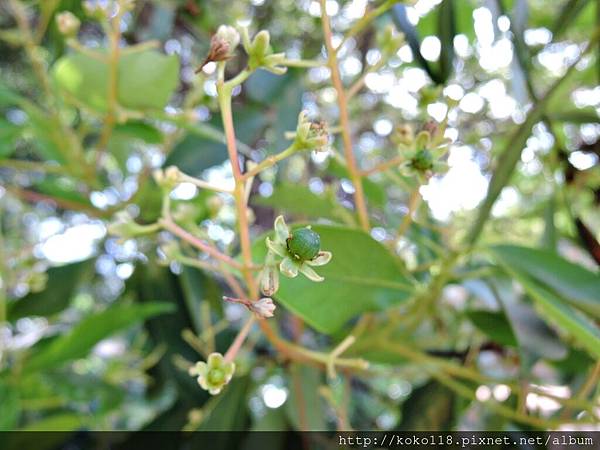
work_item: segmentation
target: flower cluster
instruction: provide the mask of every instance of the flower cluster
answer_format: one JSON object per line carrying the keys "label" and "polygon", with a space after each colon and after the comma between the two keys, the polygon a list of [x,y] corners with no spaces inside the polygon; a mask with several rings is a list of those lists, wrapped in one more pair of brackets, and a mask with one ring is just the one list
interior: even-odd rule
{"label": "flower cluster", "polygon": [[294,145],[297,150],[317,151],[317,152],[325,150],[329,142],[329,136],[326,123],[321,121],[315,122],[309,120],[306,111],[301,111],[298,117],[298,123],[296,132],[289,136],[294,138]]}
{"label": "flower cluster", "polygon": [[446,154],[450,140],[444,137],[445,125],[445,121],[440,124],[431,121],[425,123],[415,137],[412,126],[408,124],[402,124],[397,127],[391,139],[397,146],[399,151],[404,158],[404,162],[401,164],[400,169],[403,174],[407,176],[416,175],[422,183],[424,182],[434,174],[446,172],[448,166],[441,158]]}
{"label": "flower cluster", "polygon": [[275,232],[273,241],[267,237],[266,242],[268,251],[265,261],[265,266],[260,276],[262,293],[271,297],[279,288],[279,271],[285,276],[292,278],[301,273],[309,279],[316,282],[325,280],[313,270],[311,266],[322,266],[328,263],[333,255],[329,252],[320,250],[320,236],[309,227],[299,228],[291,231],[286,224],[282,216],[277,216],[274,225]]}
{"label": "flower cluster", "polygon": [[229,383],[233,376],[235,369],[235,363],[226,361],[221,353],[211,353],[208,357],[206,362],[197,362],[194,366],[189,369],[189,375],[197,377],[198,384],[212,395],[216,395],[220,393],[224,387]]}

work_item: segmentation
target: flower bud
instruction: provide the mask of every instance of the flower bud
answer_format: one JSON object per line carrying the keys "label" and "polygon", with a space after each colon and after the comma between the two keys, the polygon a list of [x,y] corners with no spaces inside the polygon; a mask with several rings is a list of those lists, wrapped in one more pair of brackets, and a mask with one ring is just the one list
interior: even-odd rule
{"label": "flower bud", "polygon": [[108,225],[108,233],[112,235],[120,237],[124,239],[129,239],[141,235],[150,233],[156,231],[157,227],[155,224],[143,225],[136,223],[134,219],[127,210],[116,212],[115,220]]}
{"label": "flower bud", "polygon": [[261,291],[264,295],[271,296],[277,292],[279,288],[279,272],[277,266],[274,264],[267,264],[262,270],[260,274],[260,285]]}
{"label": "flower bud", "polygon": [[269,51],[270,39],[270,35],[267,30],[263,30],[258,32],[254,38],[252,45],[251,53],[257,57],[260,58],[266,55]]}
{"label": "flower bud", "polygon": [[210,62],[215,62],[226,61],[232,57],[233,52],[240,42],[240,33],[233,27],[225,25],[221,25],[211,39],[210,46],[208,54],[202,64],[196,71],[196,73],[200,72],[205,65]]}
{"label": "flower bud", "polygon": [[97,0],[86,0],[83,4],[83,8],[85,12],[88,16],[92,18],[100,21],[105,20],[109,17],[108,5]]}
{"label": "flower bud", "polygon": [[387,25],[378,37],[378,42],[379,48],[381,52],[385,57],[389,57],[394,55],[404,43],[404,34],[396,32],[393,25]]}
{"label": "flower bud", "polygon": [[215,37],[221,41],[227,43],[230,52],[233,52],[239,44],[240,40],[240,35],[238,31],[234,27],[226,25],[221,25],[217,30],[217,32],[214,37]]}
{"label": "flower bud", "polygon": [[56,21],[57,27],[60,33],[66,37],[74,37],[79,30],[81,22],[75,15],[68,11],[64,11],[56,15]]}
{"label": "flower bud", "polygon": [[298,150],[320,151],[324,150],[329,142],[329,137],[326,122],[309,122],[306,111],[302,111],[299,116],[295,139],[295,143]]}
{"label": "flower bud", "polygon": [[161,187],[166,190],[171,190],[179,183],[180,177],[180,173],[179,169],[175,166],[170,166],[165,169],[158,169],[153,172],[153,176],[156,183]]}
{"label": "flower bud", "polygon": [[408,124],[400,124],[396,126],[396,127],[391,137],[392,142],[402,145],[406,146],[410,146],[414,140],[414,133],[412,127]]}
{"label": "flower bud", "polygon": [[251,302],[248,306],[250,310],[254,312],[258,317],[265,318],[273,317],[273,313],[276,307],[271,298],[264,297],[259,300],[255,302]]}

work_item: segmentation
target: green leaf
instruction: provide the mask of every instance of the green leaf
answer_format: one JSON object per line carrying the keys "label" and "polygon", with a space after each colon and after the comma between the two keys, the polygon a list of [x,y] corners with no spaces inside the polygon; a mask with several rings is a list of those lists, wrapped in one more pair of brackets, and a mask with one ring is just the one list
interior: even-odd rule
{"label": "green leaf", "polygon": [[155,126],[139,120],[131,120],[124,123],[116,125],[114,128],[113,133],[119,133],[129,137],[135,138],[143,141],[149,144],[162,144],[164,139],[162,134]]}
{"label": "green leaf", "polygon": [[[245,426],[245,420],[247,412],[246,397],[250,383],[250,379],[247,375],[242,377],[234,377],[232,381],[224,390],[220,395],[221,397],[213,397],[210,401],[215,401],[217,404],[210,414],[202,424],[198,431],[228,431],[243,430]],[[222,440],[227,440],[225,432]]]}
{"label": "green leaf", "polygon": [[19,419],[21,410],[19,395],[16,388],[7,384],[0,380],[0,431],[9,431],[15,429]]}
{"label": "green leaf", "polygon": [[327,430],[327,424],[324,412],[324,402],[319,393],[319,386],[323,383],[322,372],[315,368],[302,365],[294,364],[290,369],[289,379],[290,387],[290,397],[285,406],[285,411],[291,423],[297,431],[318,431]]}
{"label": "green leaf", "polygon": [[597,326],[580,314],[573,308],[568,305],[560,298],[525,275],[515,270],[509,265],[502,264],[506,272],[514,277],[539,306],[540,313],[558,325],[563,330],[573,337],[581,347],[585,349],[593,356],[600,358],[600,331]]}
{"label": "green leaf", "polygon": [[576,264],[569,262],[551,250],[530,248],[508,245],[499,245],[491,248],[493,255],[505,266],[510,266],[512,270],[522,273],[543,285],[548,287],[572,305],[595,317],[600,319],[600,275],[592,272]]}
{"label": "green leaf", "polygon": [[[175,55],[167,56],[152,50],[122,55],[119,61],[118,74],[117,101],[122,106],[133,109],[161,109],[166,105],[171,95],[177,86],[179,79],[179,62]],[[82,103],[93,109],[103,112],[107,111],[107,101],[109,74],[109,68],[105,62],[81,53],[72,53],[58,60],[52,70],[53,79],[59,87]]]}
{"label": "green leaf", "polygon": [[340,216],[336,209],[343,208],[338,202],[328,196],[315,194],[306,186],[301,184],[281,183],[275,186],[272,196],[266,197],[255,197],[254,203],[264,206],[268,206],[282,212],[312,218],[322,218],[334,220],[339,220]]}
{"label": "green leaf", "polygon": [[128,54],[120,58],[118,76],[118,100],[121,105],[132,109],[163,108],[168,102],[179,81],[179,62],[176,55],[167,56],[155,51],[145,51]]}
{"label": "green leaf", "polygon": [[15,145],[17,138],[21,135],[22,131],[22,127],[14,124],[6,120],[0,118],[0,158],[9,157],[16,149]]}
{"label": "green leaf", "polygon": [[410,431],[441,431],[450,429],[452,421],[454,398],[454,393],[449,389],[436,381],[432,381],[416,389],[415,389],[409,398],[402,404],[402,420],[397,430]]}
{"label": "green leaf", "polygon": [[567,349],[555,331],[546,324],[531,305],[515,297],[511,280],[495,280],[491,282],[498,294],[498,299],[502,306],[509,321],[523,356],[523,362],[534,360],[531,356],[535,355],[550,360],[562,360],[567,354]]}
{"label": "green leaf", "polygon": [[[82,419],[78,414],[63,413],[59,413],[39,420],[19,429],[20,432],[39,431],[72,431],[76,430],[82,426]],[[61,441],[65,439],[65,435],[57,435],[56,437]]]}
{"label": "green leaf", "polygon": [[[363,178],[362,181],[365,194],[369,203],[378,207],[385,207],[386,205],[387,199],[385,191],[381,186],[367,178]],[[337,160],[331,159],[327,168],[327,172],[339,178],[349,178],[349,174],[348,169]]]}
{"label": "green leaf", "polygon": [[517,345],[517,341],[509,323],[506,317],[503,313],[481,310],[472,310],[464,312],[471,322],[483,333],[488,336],[495,342],[502,345],[516,347]]}
{"label": "green leaf", "polygon": [[13,322],[23,317],[30,316],[49,316],[58,313],[68,306],[79,284],[85,279],[87,274],[92,266],[91,262],[89,260],[51,268],[47,272],[47,281],[45,289],[40,292],[30,294],[10,304],[9,303],[8,319]]}
{"label": "green leaf", "polygon": [[168,303],[147,303],[143,304],[121,305],[113,306],[106,310],[83,319],[68,333],[60,336],[38,352],[33,354],[25,364],[25,370],[38,370],[60,365],[71,360],[83,357],[91,350],[96,343],[109,336],[134,324],[139,321],[149,317],[173,311],[173,306]]}
{"label": "green leaf", "polygon": [[[385,247],[365,233],[359,230],[336,226],[314,225],[312,229],[321,235],[321,249],[333,252],[333,259],[326,265],[314,269],[326,279],[318,284],[309,280],[300,274],[295,278],[280,277],[281,287],[275,296],[277,300],[319,331],[329,334],[337,332],[353,317],[366,311],[381,311],[405,301],[414,290],[403,272],[403,268]],[[264,261],[265,251],[264,237],[257,240],[254,246],[254,256],[256,261]]]}
{"label": "green leaf", "polygon": [[[456,34],[456,29],[455,10],[454,6],[455,0],[446,0],[439,6],[438,17],[438,37],[441,43],[441,50],[439,64],[440,79],[444,82],[448,79],[453,69],[454,53],[454,38]],[[459,8],[463,6],[461,4]]]}

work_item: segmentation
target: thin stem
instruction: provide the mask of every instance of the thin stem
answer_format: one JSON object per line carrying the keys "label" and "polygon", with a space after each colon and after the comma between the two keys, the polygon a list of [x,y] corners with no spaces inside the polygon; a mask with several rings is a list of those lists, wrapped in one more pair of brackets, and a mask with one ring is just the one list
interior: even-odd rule
{"label": "thin stem", "polygon": [[326,61],[313,60],[293,59],[286,59],[281,62],[281,65],[289,67],[307,68],[311,68],[324,67],[327,65]]}
{"label": "thin stem", "polygon": [[353,97],[361,90],[365,83],[368,75],[375,72],[384,66],[386,62],[385,58],[382,56],[378,62],[367,69],[356,82],[354,82],[348,90],[347,99],[351,99]]}
{"label": "thin stem", "polygon": [[253,324],[256,319],[252,313],[245,324],[242,328],[241,328],[233,342],[225,354],[223,359],[227,362],[230,362],[234,360],[237,354],[245,340],[247,336],[250,331]]}
{"label": "thin stem", "polygon": [[244,180],[241,170],[239,157],[237,151],[235,134],[231,106],[231,95],[233,82],[241,82],[250,74],[246,71],[241,72],[238,76],[226,83],[224,80],[224,72],[225,66],[222,61],[218,67],[218,75],[217,88],[223,125],[225,130],[226,143],[235,183],[234,196],[238,221],[238,225],[243,262],[242,271],[250,292],[249,298],[254,299],[258,294],[258,288],[251,271],[253,265],[252,258],[251,246]]}
{"label": "thin stem", "polygon": [[[330,361],[330,354],[313,351],[292,343],[281,338],[271,327],[267,320],[261,320],[259,324],[263,332],[274,346],[279,351],[289,359],[310,363],[318,366],[327,368],[327,366]],[[339,367],[343,367],[356,370],[366,370],[369,366],[368,362],[362,359],[342,358],[335,358],[335,365]]]}
{"label": "thin stem", "polygon": [[194,177],[188,175],[180,171],[179,179],[181,182],[185,182],[190,183],[201,189],[204,189],[219,192],[230,194],[234,194],[232,190],[212,185],[209,183]]}
{"label": "thin stem", "polygon": [[273,166],[284,159],[292,155],[296,152],[296,148],[293,143],[291,146],[279,153],[275,155],[269,156],[252,168],[242,175],[245,181],[255,176],[264,170]]}
{"label": "thin stem", "polygon": [[107,104],[107,113],[105,117],[104,125],[98,143],[97,163],[98,162],[109,142],[114,127],[116,123],[118,88],[118,73],[120,53],[120,49],[119,45],[121,37],[121,17],[123,8],[120,7],[116,15],[109,24],[109,31],[108,36],[110,44],[110,48],[108,58],[108,81]]}
{"label": "thin stem", "polygon": [[364,177],[377,173],[382,172],[395,167],[399,166],[404,160],[403,156],[400,155],[395,157],[390,160],[383,162],[371,168],[360,171],[360,175]]}
{"label": "thin stem", "polygon": [[399,238],[403,236],[412,222],[412,217],[418,205],[421,198],[419,191],[420,186],[417,186],[412,192],[409,198],[408,205],[408,211],[404,217],[398,229],[397,238]]}
{"label": "thin stem", "polygon": [[332,41],[332,34],[330,22],[326,10],[326,0],[320,0],[322,25],[328,57],[328,65],[330,69],[332,78],[332,82],[337,93],[337,101],[339,110],[343,144],[345,158],[347,162],[349,175],[355,189],[354,198],[361,226],[365,231],[369,231],[370,226],[361,177],[358,170],[352,144],[346,94],[344,89],[339,71],[337,56]]}
{"label": "thin stem", "polygon": [[158,223],[166,230],[216,259],[221,261],[226,264],[237,269],[241,269],[242,265],[229,256],[222,253],[207,243],[186,231],[169,218],[161,218]]}
{"label": "thin stem", "polygon": [[[339,45],[336,50],[337,51],[342,48],[345,43],[351,38],[363,31],[373,20],[385,12],[398,2],[398,0],[387,0],[378,7],[368,12],[350,28]],[[324,6],[322,3],[322,14],[324,11]]]}

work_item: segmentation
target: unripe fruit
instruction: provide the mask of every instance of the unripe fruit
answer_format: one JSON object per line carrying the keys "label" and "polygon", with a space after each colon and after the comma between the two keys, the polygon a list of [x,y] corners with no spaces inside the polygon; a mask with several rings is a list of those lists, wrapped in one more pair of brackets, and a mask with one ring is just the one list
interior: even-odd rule
{"label": "unripe fruit", "polygon": [[309,228],[299,228],[301,229],[294,230],[291,235],[287,240],[287,247],[289,252],[297,259],[305,261],[306,260],[311,260],[317,256],[320,250],[320,236],[315,232]]}
{"label": "unripe fruit", "polygon": [[421,171],[425,171],[433,169],[433,157],[430,151],[426,149],[423,149],[418,151],[414,157],[411,162],[412,167],[417,170]]}
{"label": "unripe fruit", "polygon": [[218,384],[223,383],[225,379],[225,375],[222,370],[218,369],[213,369],[209,371],[208,375],[208,379],[209,383],[214,384]]}

